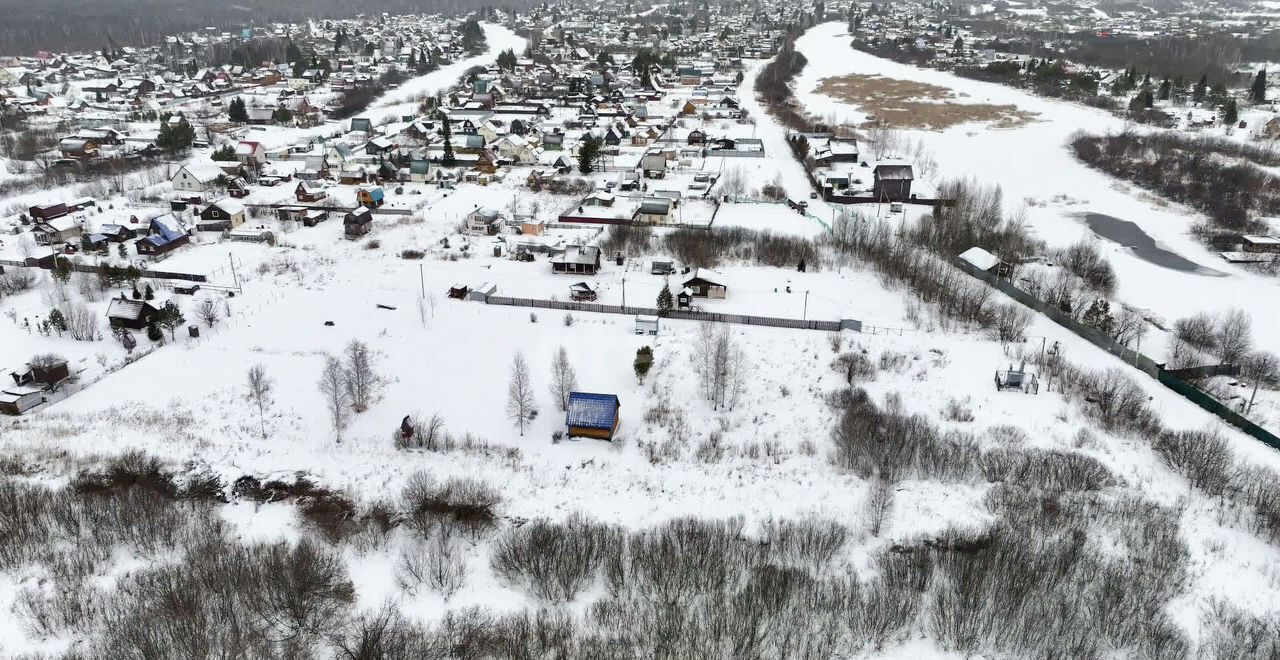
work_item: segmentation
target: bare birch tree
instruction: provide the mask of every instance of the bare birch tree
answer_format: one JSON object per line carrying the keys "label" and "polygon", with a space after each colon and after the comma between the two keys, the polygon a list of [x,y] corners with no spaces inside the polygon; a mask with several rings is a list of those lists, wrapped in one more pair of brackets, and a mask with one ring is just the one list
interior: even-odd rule
{"label": "bare birch tree", "polygon": [[267,438],[265,427],[265,411],[271,402],[271,393],[273,389],[273,379],[268,375],[264,366],[259,364],[250,368],[247,373],[248,398],[255,406],[259,415],[261,431],[263,439]]}
{"label": "bare birch tree", "polygon": [[746,355],[734,341],[729,326],[705,322],[700,325],[695,345],[694,364],[705,398],[712,404],[713,409],[732,408],[746,387],[750,365]]}
{"label": "bare birch tree", "polygon": [[324,397],[335,433],[336,440],[341,441],[343,430],[346,428],[350,413],[349,406],[349,389],[347,383],[347,373],[340,359],[332,355],[326,355],[318,386]]}
{"label": "bare birch tree", "polygon": [[569,393],[577,389],[576,373],[569,360],[566,347],[561,346],[555,355],[551,366],[552,374],[550,389],[551,396],[557,403],[562,411],[568,409]]}
{"label": "bare birch tree", "polygon": [[535,408],[535,402],[532,388],[530,368],[522,353],[517,352],[513,358],[506,408],[507,415],[518,427],[522,437],[527,423]]}
{"label": "bare birch tree", "polygon": [[367,344],[358,340],[353,339],[344,350],[347,393],[352,405],[358,413],[367,410],[377,396],[381,385],[381,379],[377,374],[373,365],[372,354]]}

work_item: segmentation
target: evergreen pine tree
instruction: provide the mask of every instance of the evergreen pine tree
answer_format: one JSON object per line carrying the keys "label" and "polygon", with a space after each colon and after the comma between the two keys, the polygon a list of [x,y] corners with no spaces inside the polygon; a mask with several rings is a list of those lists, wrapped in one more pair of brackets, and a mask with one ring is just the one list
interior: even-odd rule
{"label": "evergreen pine tree", "polygon": [[662,289],[658,294],[656,304],[659,311],[664,313],[672,310],[674,306],[674,302],[672,294],[667,283],[664,282],[664,285]]}
{"label": "evergreen pine tree", "polygon": [[1207,76],[1202,76],[1200,80],[1195,85],[1193,89],[1192,98],[1193,102],[1198,104],[1204,100],[1208,86]]}
{"label": "evergreen pine tree", "polygon": [[1234,125],[1238,119],[1238,109],[1236,100],[1233,98],[1227,101],[1223,108],[1223,122],[1227,125]]}
{"label": "evergreen pine tree", "polygon": [[1250,93],[1250,100],[1256,103],[1263,103],[1266,99],[1266,71],[1263,69],[1258,71],[1251,88]]}

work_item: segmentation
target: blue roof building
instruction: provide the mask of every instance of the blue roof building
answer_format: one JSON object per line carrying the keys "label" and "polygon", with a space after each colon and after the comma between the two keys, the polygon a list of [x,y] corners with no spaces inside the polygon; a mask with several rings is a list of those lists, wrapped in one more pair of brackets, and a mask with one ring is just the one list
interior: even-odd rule
{"label": "blue roof building", "polygon": [[566,423],[569,437],[581,436],[607,440],[611,441],[617,430],[620,420],[619,414],[620,402],[616,395],[595,393],[571,392],[569,396]]}

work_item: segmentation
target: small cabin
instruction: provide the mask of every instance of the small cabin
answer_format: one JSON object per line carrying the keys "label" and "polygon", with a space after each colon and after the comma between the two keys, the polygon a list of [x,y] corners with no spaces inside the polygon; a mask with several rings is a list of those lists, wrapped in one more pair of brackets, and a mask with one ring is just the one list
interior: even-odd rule
{"label": "small cabin", "polygon": [[157,311],[151,304],[145,301],[128,299],[121,294],[121,298],[113,298],[108,305],[107,316],[111,327],[121,327],[136,330],[141,330],[147,327],[155,318]]}
{"label": "small cabin", "polygon": [[618,430],[620,421],[619,414],[620,403],[617,395],[580,392],[570,392],[566,417],[567,433],[569,437],[587,437],[611,441]]}
{"label": "small cabin", "polygon": [[360,186],[357,192],[357,202],[362,206],[369,208],[377,208],[382,206],[384,202],[384,190],[379,186]]}
{"label": "small cabin", "polygon": [[344,229],[344,236],[349,239],[355,239],[366,235],[371,232],[373,217],[371,211],[368,207],[362,206],[347,213],[343,221]]}
{"label": "small cabin", "polygon": [[727,286],[712,278],[712,273],[703,269],[696,269],[691,277],[683,282],[684,289],[689,291],[692,297],[715,299],[725,299],[727,294]]}
{"label": "small cabin", "polygon": [[1280,253],[1280,237],[1276,237],[1264,235],[1247,235],[1242,237],[1242,249],[1244,252],[1257,253]]}

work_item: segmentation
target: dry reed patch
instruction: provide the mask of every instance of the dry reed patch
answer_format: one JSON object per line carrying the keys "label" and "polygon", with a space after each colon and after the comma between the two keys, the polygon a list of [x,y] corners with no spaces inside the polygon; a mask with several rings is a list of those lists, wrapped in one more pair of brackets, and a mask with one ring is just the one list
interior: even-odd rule
{"label": "dry reed patch", "polygon": [[1036,117],[1037,113],[1020,110],[1016,105],[970,104],[953,102],[960,96],[951,90],[930,84],[883,77],[878,75],[849,74],[820,80],[817,92],[856,106],[874,118],[893,128],[939,130],[970,122],[989,122],[996,128],[1012,128],[1028,123]]}

